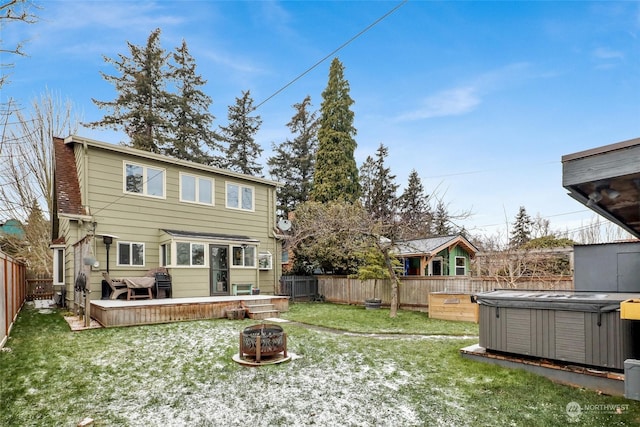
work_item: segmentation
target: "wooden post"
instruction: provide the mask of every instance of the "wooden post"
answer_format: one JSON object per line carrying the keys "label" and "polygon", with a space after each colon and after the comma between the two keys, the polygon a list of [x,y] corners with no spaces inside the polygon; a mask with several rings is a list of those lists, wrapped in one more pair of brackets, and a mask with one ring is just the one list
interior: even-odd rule
{"label": "wooden post", "polygon": [[256,339],[256,362],[259,363],[261,358],[261,334],[259,334]]}
{"label": "wooden post", "polygon": [[86,286],[84,292],[85,293],[84,312],[85,317],[84,318],[84,324],[87,329],[90,325],[90,281],[88,277],[87,280]]}

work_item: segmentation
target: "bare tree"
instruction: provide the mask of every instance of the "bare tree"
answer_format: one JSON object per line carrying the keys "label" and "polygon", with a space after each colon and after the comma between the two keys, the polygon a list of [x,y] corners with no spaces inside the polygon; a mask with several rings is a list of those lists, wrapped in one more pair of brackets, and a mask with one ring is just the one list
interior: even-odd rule
{"label": "bare tree", "polygon": [[593,244],[613,242],[623,240],[633,239],[633,236],[617,225],[607,220],[603,221],[599,215],[595,215],[588,224],[579,228],[572,233],[567,232],[574,240],[583,244]]}
{"label": "bare tree", "polygon": [[307,202],[298,206],[293,223],[292,233],[288,237],[288,243],[294,250],[314,254],[316,258],[328,252],[335,251],[356,257],[373,249],[381,256],[391,282],[390,317],[396,317],[398,308],[398,290],[400,282],[394,267],[393,250],[395,243],[386,236],[400,235],[396,229],[403,226],[398,222],[386,223],[376,219],[358,203],[351,203],[343,201],[332,201],[325,203]]}
{"label": "bare tree", "polygon": [[[35,6],[31,1],[25,0],[10,0],[0,3],[0,29],[10,22],[31,24],[36,22],[36,17],[31,11]],[[24,41],[19,42],[12,46],[6,48],[2,39],[0,39],[0,57],[4,58],[5,54],[12,55],[25,56],[25,52],[23,51]],[[8,81],[8,75],[3,71],[13,67],[13,63],[6,63],[2,62],[0,65],[0,88]]]}
{"label": "bare tree", "polygon": [[39,205],[47,219],[51,217],[52,202],[51,197],[52,191],[52,136],[69,136],[77,131],[79,120],[72,113],[72,104],[69,100],[63,101],[59,95],[54,95],[48,90],[39,97],[33,100],[30,109],[25,112],[19,110],[15,112],[16,123],[8,128],[1,153],[0,176],[0,214],[5,217],[10,217],[24,221],[29,217],[35,201]]}
{"label": "bare tree", "polygon": [[17,110],[14,114],[16,122],[9,126],[4,126],[3,149],[0,154],[0,216],[17,219],[23,223],[24,236],[10,236],[2,241],[3,248],[16,257],[25,261],[31,273],[51,273],[51,252],[49,248],[51,232],[50,221],[53,206],[52,199],[52,136],[64,136],[74,133],[77,129],[79,121],[72,116],[72,104],[47,91],[39,97],[33,100],[30,109],[26,111]]}

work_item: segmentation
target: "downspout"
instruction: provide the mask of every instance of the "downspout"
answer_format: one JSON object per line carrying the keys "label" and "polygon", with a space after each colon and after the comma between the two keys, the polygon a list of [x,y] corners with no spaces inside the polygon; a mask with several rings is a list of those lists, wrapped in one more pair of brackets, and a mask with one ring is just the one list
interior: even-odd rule
{"label": "downspout", "polygon": [[275,190],[272,188],[269,189],[270,194],[269,201],[269,234],[268,232],[269,237],[273,239],[274,245],[274,253],[272,258],[273,266],[272,264],[273,272],[273,284],[274,294],[278,284],[279,279],[278,275],[278,270],[277,266],[282,264],[278,260],[278,240],[275,235],[273,227],[275,226]]}

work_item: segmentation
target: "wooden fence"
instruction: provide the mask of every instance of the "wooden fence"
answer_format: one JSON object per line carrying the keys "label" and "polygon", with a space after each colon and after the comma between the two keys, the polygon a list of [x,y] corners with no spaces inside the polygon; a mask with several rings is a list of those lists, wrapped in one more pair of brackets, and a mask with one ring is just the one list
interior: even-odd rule
{"label": "wooden fence", "polygon": [[16,317],[26,298],[26,266],[4,253],[0,252],[0,348],[4,347]]}
{"label": "wooden fence", "polygon": [[26,300],[38,300],[53,299],[54,295],[53,284],[53,279],[50,277],[40,277],[36,278],[30,278],[26,280]]}
{"label": "wooden fence", "polygon": [[[574,290],[573,277],[548,277],[525,280],[519,280],[514,286],[510,286],[493,278],[471,277],[429,276],[427,277],[401,277],[398,291],[400,309],[422,311],[428,311],[429,301],[429,294],[435,292],[443,292],[469,294],[507,288],[527,290]],[[389,306],[391,298],[391,282],[387,279],[361,281],[343,276],[318,276],[318,293],[323,296],[326,301],[338,303],[363,305],[365,299],[374,298],[381,298],[383,305]]]}

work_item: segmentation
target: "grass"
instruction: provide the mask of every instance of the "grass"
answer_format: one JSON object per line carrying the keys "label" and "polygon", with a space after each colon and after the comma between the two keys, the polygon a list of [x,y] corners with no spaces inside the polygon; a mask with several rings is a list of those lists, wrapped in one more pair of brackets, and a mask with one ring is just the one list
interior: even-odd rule
{"label": "grass", "polygon": [[[27,307],[20,314],[6,346],[10,351],[0,352],[0,426],[74,426],[86,416],[95,419],[95,426],[153,426],[326,425],[364,426],[371,425],[434,426],[553,426],[570,424],[565,406],[575,401],[585,409],[575,425],[598,426],[619,426],[640,424],[640,403],[556,384],[533,374],[462,359],[459,349],[478,340],[460,337],[415,338],[394,336],[387,339],[329,333],[294,324],[285,324],[290,350],[299,357],[289,363],[257,368],[241,367],[230,360],[236,352],[239,332],[254,321],[216,320],[71,332],[59,312],[43,312]],[[327,304],[294,304],[286,317],[308,321],[317,316],[339,322],[344,330],[372,333],[441,333],[448,329],[418,313],[400,312],[398,323],[384,316],[385,311]],[[448,330],[455,335],[467,335],[469,326],[457,323]]]}
{"label": "grass", "polygon": [[366,310],[361,306],[356,306],[310,303],[297,303],[289,305],[289,311],[282,314],[282,317],[293,321],[335,329],[358,333],[399,334],[434,335],[478,336],[478,325],[467,322],[459,322],[430,319],[427,313],[413,311],[399,310],[395,318],[389,318],[389,309]]}

